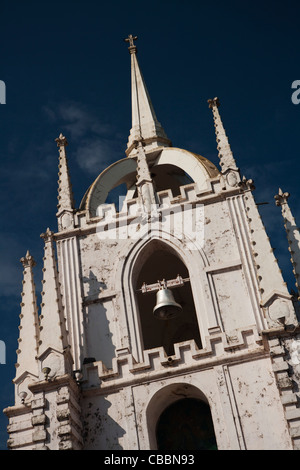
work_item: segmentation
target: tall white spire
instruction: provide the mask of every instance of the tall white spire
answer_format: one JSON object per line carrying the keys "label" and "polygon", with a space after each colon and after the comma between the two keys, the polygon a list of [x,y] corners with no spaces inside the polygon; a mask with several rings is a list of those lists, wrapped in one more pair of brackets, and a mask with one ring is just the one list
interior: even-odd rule
{"label": "tall white spire", "polygon": [[219,152],[219,156],[222,173],[224,173],[228,170],[236,170],[238,169],[234,158],[231,149],[218,109],[220,105],[219,99],[216,96],[216,98],[208,100],[209,108],[212,109],[215,129],[217,145],[217,148]]}
{"label": "tall white spire", "polygon": [[137,49],[133,42],[138,38],[135,36],[130,35],[124,40],[129,42],[129,50],[131,57],[131,80],[132,102],[132,126],[128,140],[126,155],[129,156],[133,156],[137,154],[137,142],[142,140],[145,147],[145,150],[161,146],[171,146],[171,142],[168,138],[162,126],[158,121],[139,66],[137,58]]}
{"label": "tall white spire", "polygon": [[33,258],[27,250],[26,256],[20,260],[23,266],[23,284],[21,308],[20,320],[20,324],[19,328],[20,332],[18,342],[19,344],[17,352],[17,368],[16,377],[20,377],[25,372],[33,375],[37,377],[38,375],[37,351],[38,345],[38,312],[37,307],[35,287],[33,275],[33,268],[36,264]]}
{"label": "tall white spire", "polygon": [[296,281],[295,285],[296,285],[298,292],[298,298],[300,301],[300,232],[297,226],[287,201],[290,196],[289,192],[283,192],[280,187],[278,194],[274,196],[275,200],[277,206],[281,206],[282,215],[284,220],[284,224],[286,231],[289,245],[289,249],[291,256],[291,260]]}

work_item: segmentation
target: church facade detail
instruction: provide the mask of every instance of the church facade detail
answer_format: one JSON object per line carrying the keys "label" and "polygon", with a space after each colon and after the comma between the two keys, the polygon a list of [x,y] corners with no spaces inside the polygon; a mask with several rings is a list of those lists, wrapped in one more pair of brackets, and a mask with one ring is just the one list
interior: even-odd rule
{"label": "church facade detail", "polygon": [[[300,409],[298,405],[300,373],[299,285],[300,271],[300,236],[287,201],[289,195],[280,191],[275,197],[276,203],[282,210],[296,282],[296,291],[289,292],[274,254],[254,198],[254,183],[239,171],[222,122],[219,98],[209,99],[208,104],[214,122],[220,168],[202,156],[184,149],[174,147],[156,116],[137,58],[136,37],[129,35],[128,40],[131,64],[132,96],[132,123],[124,158],[112,164],[99,175],[87,191],[79,207],[74,204],[67,157],[67,138],[61,134],[56,140],[59,156],[57,232],[47,229],[41,236],[44,242],[42,301],[40,311],[37,306],[34,273],[35,262],[29,252],[21,260],[24,272],[15,379],[15,403],[4,410],[9,419],[9,449],[50,450],[119,450],[273,449],[290,450],[300,448]],[[116,189],[126,187],[121,201],[107,202]]]}

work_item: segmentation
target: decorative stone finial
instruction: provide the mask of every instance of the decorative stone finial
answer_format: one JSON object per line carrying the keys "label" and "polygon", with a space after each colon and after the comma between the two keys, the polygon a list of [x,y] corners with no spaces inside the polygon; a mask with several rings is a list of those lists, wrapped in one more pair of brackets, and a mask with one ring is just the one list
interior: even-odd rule
{"label": "decorative stone finial", "polygon": [[30,267],[34,267],[36,264],[35,260],[34,259],[30,254],[28,250],[25,256],[20,259],[20,261],[22,264],[24,268]]}
{"label": "decorative stone finial", "polygon": [[62,146],[64,147],[68,145],[68,143],[66,138],[61,132],[59,136],[59,137],[54,140],[57,142],[57,143],[58,148],[59,147],[63,147]]}
{"label": "decorative stone finial", "polygon": [[48,227],[46,231],[46,232],[41,234],[40,237],[44,239],[45,243],[46,242],[52,241],[54,233],[55,232],[51,231]]}
{"label": "decorative stone finial", "polygon": [[283,192],[280,187],[279,190],[278,194],[274,196],[276,206],[281,206],[283,204],[287,204],[287,201],[290,196],[290,193],[286,192],[283,193]]}
{"label": "decorative stone finial", "polygon": [[207,101],[209,105],[209,107],[211,110],[214,106],[219,107],[220,105],[220,103],[219,98],[215,97],[214,99],[210,99]]}
{"label": "decorative stone finial", "polygon": [[250,189],[252,192],[255,188],[254,181],[251,179],[247,179],[244,175],[241,180],[238,184],[238,185],[241,189],[246,190]]}
{"label": "decorative stone finial", "polygon": [[133,41],[137,40],[139,38],[136,36],[134,36],[131,34],[128,36],[129,37],[124,39],[125,42],[129,42],[129,50],[130,54],[135,53],[137,52],[137,48]]}

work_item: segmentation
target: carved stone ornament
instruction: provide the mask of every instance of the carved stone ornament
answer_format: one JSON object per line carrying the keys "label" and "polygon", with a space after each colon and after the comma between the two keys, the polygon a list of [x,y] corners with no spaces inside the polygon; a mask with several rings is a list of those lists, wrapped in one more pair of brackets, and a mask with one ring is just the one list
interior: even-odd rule
{"label": "carved stone ornament", "polygon": [[46,232],[41,234],[40,237],[44,239],[45,242],[48,242],[52,240],[53,238],[54,232],[52,231],[48,228],[47,228]]}
{"label": "carved stone ornament", "polygon": [[59,136],[59,137],[54,140],[57,142],[57,146],[59,147],[64,146],[64,147],[68,145],[68,143],[66,138],[61,132]]}
{"label": "carved stone ornament", "polygon": [[283,194],[283,192],[280,187],[279,189],[279,193],[278,194],[274,196],[276,206],[280,206],[287,203],[287,199],[289,198],[290,194],[291,193],[285,192]]}
{"label": "carved stone ornament", "polygon": [[237,176],[235,172],[230,172],[226,177],[228,185],[232,187],[235,187],[237,184]]}
{"label": "carved stone ornament", "polygon": [[34,259],[30,254],[28,250],[26,254],[26,255],[20,259],[20,261],[22,264],[24,268],[30,267],[34,267],[36,264],[35,260]]}
{"label": "carved stone ornament", "polygon": [[208,104],[209,104],[209,108],[212,109],[214,106],[219,107],[220,105],[220,103],[219,98],[215,97],[216,98],[207,100]]}
{"label": "carved stone ornament", "polygon": [[131,34],[126,38],[124,40],[125,42],[129,42],[129,46],[128,48],[130,53],[135,53],[137,52],[137,48],[135,44],[134,45],[134,41],[138,39],[138,37]]}
{"label": "carved stone ornament", "polygon": [[247,179],[245,178],[247,177],[243,176],[241,181],[238,184],[242,190],[254,190],[255,188],[254,181],[251,179]]}

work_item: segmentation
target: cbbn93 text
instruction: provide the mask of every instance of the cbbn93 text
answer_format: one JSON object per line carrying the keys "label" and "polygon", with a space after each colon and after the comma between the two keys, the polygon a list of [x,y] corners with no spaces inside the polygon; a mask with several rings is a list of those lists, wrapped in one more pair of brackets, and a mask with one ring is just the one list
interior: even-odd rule
{"label": "cbbn93 text", "polygon": [[191,455],[184,455],[186,454],[181,455],[157,454],[151,454],[148,458],[148,463],[151,464],[163,464],[165,465],[170,464],[174,465],[175,464],[185,465],[186,464],[194,464],[194,455],[190,454]]}

